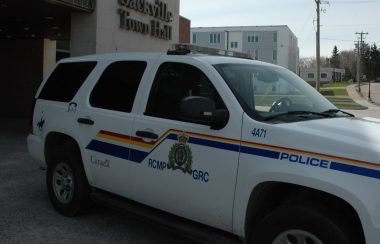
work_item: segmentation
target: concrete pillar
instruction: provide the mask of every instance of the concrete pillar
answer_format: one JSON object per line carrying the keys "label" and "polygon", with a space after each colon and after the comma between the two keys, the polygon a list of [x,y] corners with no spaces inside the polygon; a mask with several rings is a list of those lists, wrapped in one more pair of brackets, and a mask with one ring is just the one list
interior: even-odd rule
{"label": "concrete pillar", "polygon": [[46,76],[50,71],[52,69],[56,62],[56,40],[44,39],[43,48],[43,77],[47,77]]}

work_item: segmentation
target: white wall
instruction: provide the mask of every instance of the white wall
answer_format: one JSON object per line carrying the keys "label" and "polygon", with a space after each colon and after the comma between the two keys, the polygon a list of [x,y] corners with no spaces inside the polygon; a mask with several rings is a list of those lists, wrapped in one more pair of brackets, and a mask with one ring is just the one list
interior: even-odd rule
{"label": "white wall", "polygon": [[[230,50],[242,52],[243,50],[243,35],[241,31],[233,31],[229,32],[229,47]],[[238,42],[238,46],[237,48],[233,48],[230,46],[231,44],[231,42]]]}

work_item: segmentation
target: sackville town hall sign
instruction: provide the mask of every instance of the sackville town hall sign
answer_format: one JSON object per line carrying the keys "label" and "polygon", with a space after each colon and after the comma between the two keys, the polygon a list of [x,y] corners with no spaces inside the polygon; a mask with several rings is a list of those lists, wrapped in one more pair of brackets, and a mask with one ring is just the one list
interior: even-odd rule
{"label": "sackville town hall sign", "polygon": [[[117,11],[119,15],[120,19],[120,28],[130,31],[137,32],[161,39],[168,40],[172,40],[172,27],[170,24],[173,20],[173,13],[168,10],[168,4],[159,0],[153,0],[150,2],[147,0],[118,0],[119,7]],[[130,11],[134,11],[151,17],[152,18],[149,23],[144,22],[136,19],[132,17]]]}

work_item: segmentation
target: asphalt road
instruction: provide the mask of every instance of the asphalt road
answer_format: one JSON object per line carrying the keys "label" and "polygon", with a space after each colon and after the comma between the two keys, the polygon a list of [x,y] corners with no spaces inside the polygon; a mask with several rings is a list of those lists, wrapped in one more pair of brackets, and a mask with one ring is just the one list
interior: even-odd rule
{"label": "asphalt road", "polygon": [[102,243],[175,244],[179,243],[188,244],[195,243],[172,231],[166,230],[156,224],[126,215],[101,206],[95,205],[90,209],[88,214],[73,218],[67,218],[55,212],[49,201],[45,185],[45,171],[40,170],[37,163],[28,155],[26,144],[27,122],[23,120],[6,120],[0,119],[0,243]]}

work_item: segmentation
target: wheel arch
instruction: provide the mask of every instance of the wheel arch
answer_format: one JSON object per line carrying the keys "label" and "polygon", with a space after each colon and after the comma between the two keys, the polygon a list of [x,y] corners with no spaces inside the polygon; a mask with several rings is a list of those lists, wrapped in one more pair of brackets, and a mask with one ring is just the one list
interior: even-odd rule
{"label": "wheel arch", "polygon": [[337,210],[339,210],[340,216],[348,219],[352,225],[352,229],[358,231],[359,243],[365,243],[365,237],[362,223],[357,212],[353,206],[343,199],[326,192],[304,186],[289,183],[277,182],[263,182],[256,186],[251,193],[247,207],[245,219],[245,235],[248,241],[250,240],[251,234],[265,216],[275,209],[287,204],[307,202],[312,202],[318,204],[327,204]]}
{"label": "wheel arch", "polygon": [[46,135],[45,139],[44,148],[44,154],[47,166],[51,160],[54,150],[62,145],[66,143],[72,143],[72,144],[77,151],[76,152],[82,161],[83,163],[81,151],[78,143],[74,138],[66,134],[59,132],[50,132]]}
{"label": "wheel arch", "polygon": [[55,131],[51,131],[46,134],[44,142],[44,154],[46,165],[49,166],[49,162],[51,162],[51,160],[54,150],[54,148],[60,147],[65,143],[72,143],[81,162],[88,182],[91,186],[93,182],[92,174],[91,176],[90,171],[88,167],[83,160],[84,156],[80,146],[81,145],[77,139],[71,136],[66,133]]}

